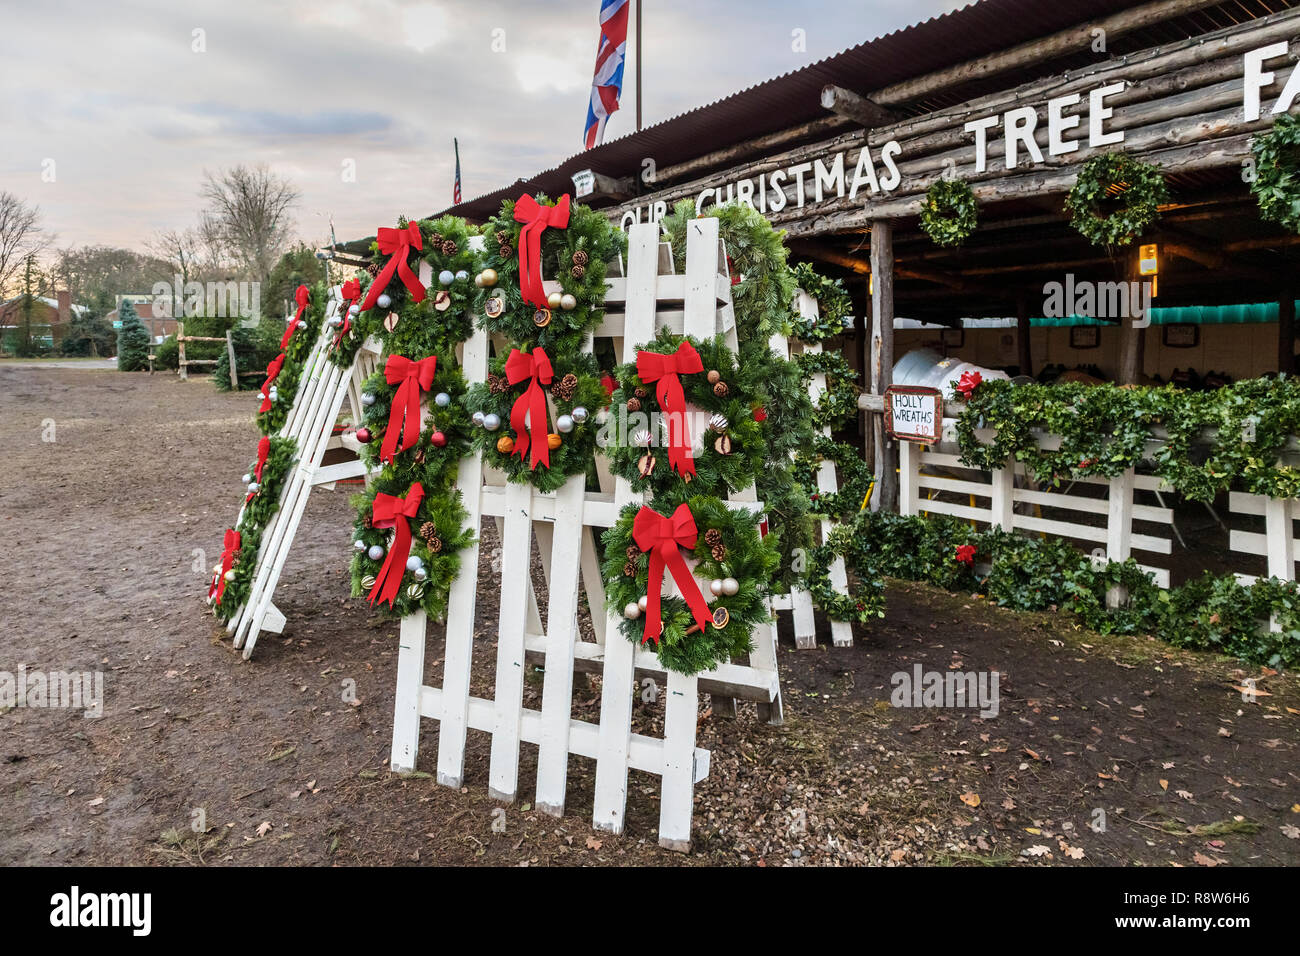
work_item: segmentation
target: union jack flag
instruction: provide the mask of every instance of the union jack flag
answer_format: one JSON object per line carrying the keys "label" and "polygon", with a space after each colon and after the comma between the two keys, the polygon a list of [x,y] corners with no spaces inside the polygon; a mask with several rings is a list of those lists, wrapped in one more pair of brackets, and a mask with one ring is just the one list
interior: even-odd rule
{"label": "union jack flag", "polygon": [[458,147],[458,140],[454,137],[455,163],[455,174],[453,192],[453,205],[459,205],[462,201],[461,169],[460,165]]}
{"label": "union jack flag", "polygon": [[585,148],[591,148],[603,141],[604,130],[608,119],[619,107],[625,59],[629,4],[628,0],[602,0],[599,18],[601,31],[584,136]]}

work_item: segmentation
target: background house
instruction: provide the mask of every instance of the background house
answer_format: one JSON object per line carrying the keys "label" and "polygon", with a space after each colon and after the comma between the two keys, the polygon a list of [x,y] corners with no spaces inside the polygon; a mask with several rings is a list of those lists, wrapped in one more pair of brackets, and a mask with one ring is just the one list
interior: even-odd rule
{"label": "background house", "polygon": [[[86,307],[72,304],[69,291],[58,291],[54,298],[44,297],[33,297],[30,320],[30,332],[33,342],[39,347],[50,349],[55,348],[63,340],[74,314],[80,316],[86,312]],[[0,351],[14,353],[26,333],[28,320],[24,310],[24,295],[0,303]]]}

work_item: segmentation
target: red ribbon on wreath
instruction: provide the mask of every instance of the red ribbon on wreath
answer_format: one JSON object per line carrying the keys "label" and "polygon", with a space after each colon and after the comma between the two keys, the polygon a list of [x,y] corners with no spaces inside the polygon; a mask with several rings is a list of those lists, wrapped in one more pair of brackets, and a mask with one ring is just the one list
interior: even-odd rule
{"label": "red ribbon on wreath", "polygon": [[271,409],[270,389],[281,370],[286,360],[286,355],[282,351],[267,367],[267,377],[260,391],[263,400],[259,408],[259,413],[263,413]]}
{"label": "red ribbon on wreath", "polygon": [[514,348],[506,360],[504,371],[510,386],[529,380],[528,388],[513,404],[510,414],[510,426],[516,435],[514,452],[523,460],[531,448],[531,469],[535,470],[539,463],[549,468],[548,417],[548,405],[541,386],[550,384],[554,376],[552,365],[544,349],[536,348],[529,354]]}
{"label": "red ribbon on wreath", "polygon": [[209,599],[220,604],[227,583],[225,576],[230,570],[233,564],[234,558],[241,546],[241,536],[239,532],[233,529],[229,529],[225,532],[223,544],[223,552],[219,567],[214,577],[209,593]]}
{"label": "red ribbon on wreath", "polygon": [[377,243],[380,254],[390,256],[387,263],[371,285],[362,305],[362,311],[370,310],[396,273],[410,293],[414,302],[419,304],[425,297],[425,288],[409,267],[407,257],[411,247],[422,252],[423,242],[418,223],[412,222],[404,229],[381,227],[377,230]]}
{"label": "red ribbon on wreath", "polygon": [[955,388],[965,399],[969,400],[974,391],[983,382],[982,375],[978,372],[968,372],[963,372]]}
{"label": "red ribbon on wreath", "polygon": [[683,503],[669,516],[663,516],[645,505],[638,511],[633,524],[633,538],[640,551],[649,553],[649,570],[646,621],[641,644],[653,638],[657,646],[662,629],[661,610],[661,592],[665,567],[671,572],[673,579],[691,611],[696,624],[703,632],[712,621],[708,606],[678,547],[695,548],[698,534],[694,518],[687,504]]}
{"label": "red ribbon on wreath", "polygon": [[[380,462],[391,463],[397,453],[415,445],[419,439],[420,423],[420,395],[431,388],[436,372],[436,355],[415,361],[399,355],[390,355],[386,361],[384,372],[387,383],[398,387],[389,412],[389,419],[381,447]],[[398,442],[399,424],[401,437],[400,448]]]}
{"label": "red ribbon on wreath", "polygon": [[336,336],[333,343],[336,348],[341,344],[344,338],[350,332],[350,309],[361,296],[360,281],[354,278],[343,284],[341,291],[343,302],[342,310],[343,320],[339,332]]}
{"label": "red ribbon on wreath", "polygon": [[388,602],[392,606],[399,593],[412,541],[410,522],[417,514],[424,495],[424,489],[420,483],[413,483],[404,498],[381,493],[377,494],[372,505],[372,527],[378,529],[395,528],[395,538],[369,595],[369,604]]}
{"label": "red ribbon on wreath", "polygon": [[[258,451],[258,458],[253,471],[254,477],[256,482],[261,483],[264,469],[269,455],[270,445],[270,437],[264,436],[259,440]],[[255,494],[254,492],[249,492],[246,498],[246,502],[251,501]]]}
{"label": "red ribbon on wreath", "polygon": [[295,292],[295,300],[298,305],[298,309],[293,319],[289,322],[281,342],[281,351],[285,350],[298,327],[298,323],[301,319],[310,301],[310,289],[305,285],[300,285]]}
{"label": "red ribbon on wreath", "polygon": [[694,475],[696,471],[691,451],[691,440],[686,418],[687,408],[683,389],[679,375],[703,372],[703,363],[695,348],[687,341],[682,341],[675,353],[666,355],[640,350],[636,358],[637,375],[645,384],[656,383],[656,399],[668,422],[668,441],[667,448],[670,467],[681,475]]}
{"label": "red ribbon on wreath", "polygon": [[567,229],[570,218],[570,198],[568,194],[563,195],[555,206],[543,206],[526,193],[515,202],[513,217],[516,221],[524,224],[520,234],[518,250],[519,260],[519,283],[523,299],[539,309],[549,308],[541,274],[541,234],[548,227]]}

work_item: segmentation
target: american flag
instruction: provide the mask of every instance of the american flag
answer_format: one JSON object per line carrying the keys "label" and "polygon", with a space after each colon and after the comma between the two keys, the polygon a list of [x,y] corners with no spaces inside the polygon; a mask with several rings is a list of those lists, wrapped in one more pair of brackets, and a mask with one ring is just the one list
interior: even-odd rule
{"label": "american flag", "polygon": [[602,142],[607,119],[619,108],[625,58],[629,4],[628,0],[602,0],[600,15],[601,31],[584,136],[585,148],[591,148]]}
{"label": "american flag", "polygon": [[462,203],[462,196],[461,173],[458,148],[458,140],[454,137],[455,163],[455,174],[453,192],[453,206]]}

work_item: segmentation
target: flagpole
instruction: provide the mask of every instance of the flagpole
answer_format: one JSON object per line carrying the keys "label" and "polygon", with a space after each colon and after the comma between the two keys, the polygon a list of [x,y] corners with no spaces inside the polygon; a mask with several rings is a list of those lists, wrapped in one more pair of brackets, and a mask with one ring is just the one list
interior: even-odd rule
{"label": "flagpole", "polygon": [[642,126],[642,8],[645,0],[635,0],[636,4],[635,46],[636,64],[636,130],[641,132]]}

